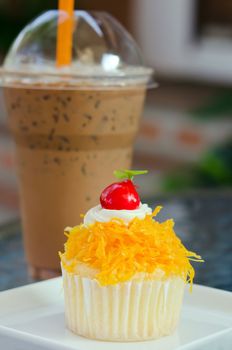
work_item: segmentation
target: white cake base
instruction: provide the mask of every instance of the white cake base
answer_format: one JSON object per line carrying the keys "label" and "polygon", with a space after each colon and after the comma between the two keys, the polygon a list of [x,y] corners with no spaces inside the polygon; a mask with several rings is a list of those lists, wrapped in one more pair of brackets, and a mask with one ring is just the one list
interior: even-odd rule
{"label": "white cake base", "polygon": [[183,280],[179,278],[172,278],[165,281],[150,280],[146,281],[132,281],[111,286],[103,287],[95,280],[68,273],[63,269],[63,274],[65,301],[65,311],[67,327],[73,332],[79,335],[89,338],[110,341],[139,341],[158,338],[172,333],[177,326],[179,319],[185,284]]}

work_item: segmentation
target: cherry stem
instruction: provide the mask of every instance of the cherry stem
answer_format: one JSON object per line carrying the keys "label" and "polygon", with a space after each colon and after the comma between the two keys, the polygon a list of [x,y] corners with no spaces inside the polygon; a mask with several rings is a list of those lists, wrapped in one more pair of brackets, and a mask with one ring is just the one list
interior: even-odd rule
{"label": "cherry stem", "polygon": [[114,176],[119,179],[121,180],[126,179],[133,180],[134,176],[143,175],[148,173],[148,171],[146,170],[118,170],[114,171]]}

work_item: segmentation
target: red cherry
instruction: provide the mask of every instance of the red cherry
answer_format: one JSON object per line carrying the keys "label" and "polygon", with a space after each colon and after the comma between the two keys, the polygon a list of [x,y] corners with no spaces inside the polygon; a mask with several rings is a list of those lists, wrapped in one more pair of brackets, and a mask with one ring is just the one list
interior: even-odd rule
{"label": "red cherry", "polygon": [[135,187],[132,181],[130,180],[125,180],[125,181],[114,183],[105,188],[101,194],[100,199],[101,206],[105,209],[118,210],[131,210],[138,209],[140,204],[140,199]]}

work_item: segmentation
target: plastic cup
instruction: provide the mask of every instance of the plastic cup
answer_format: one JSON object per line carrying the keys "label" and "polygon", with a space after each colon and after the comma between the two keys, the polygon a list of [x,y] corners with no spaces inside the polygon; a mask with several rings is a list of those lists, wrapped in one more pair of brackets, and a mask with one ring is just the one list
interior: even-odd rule
{"label": "plastic cup", "polygon": [[2,72],[2,82],[9,123],[15,144],[25,248],[30,273],[36,280],[52,277],[60,273],[58,251],[62,249],[65,238],[64,227],[77,225],[81,220],[80,215],[99,202],[99,194],[104,187],[113,181],[113,170],[130,168],[132,159],[134,141],[138,130],[147,88],[151,82],[152,70],[144,67],[141,54],[134,40],[116,20],[106,13],[76,11],[73,39],[73,61],[71,65],[57,69],[56,64],[56,40],[58,11],[49,11],[36,19],[23,30],[16,39],[6,58]]}

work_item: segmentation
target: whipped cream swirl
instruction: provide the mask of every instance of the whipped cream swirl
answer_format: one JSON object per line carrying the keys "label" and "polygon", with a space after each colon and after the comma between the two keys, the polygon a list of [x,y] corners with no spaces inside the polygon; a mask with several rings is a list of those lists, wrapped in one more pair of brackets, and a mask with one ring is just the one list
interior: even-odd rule
{"label": "whipped cream swirl", "polygon": [[143,204],[141,203],[138,209],[130,210],[113,210],[105,209],[100,205],[94,207],[89,210],[86,214],[84,218],[84,225],[87,226],[95,223],[96,222],[108,222],[115,218],[123,220],[125,224],[127,224],[135,218],[144,219],[146,215],[150,215],[152,214],[152,210],[147,204]]}

